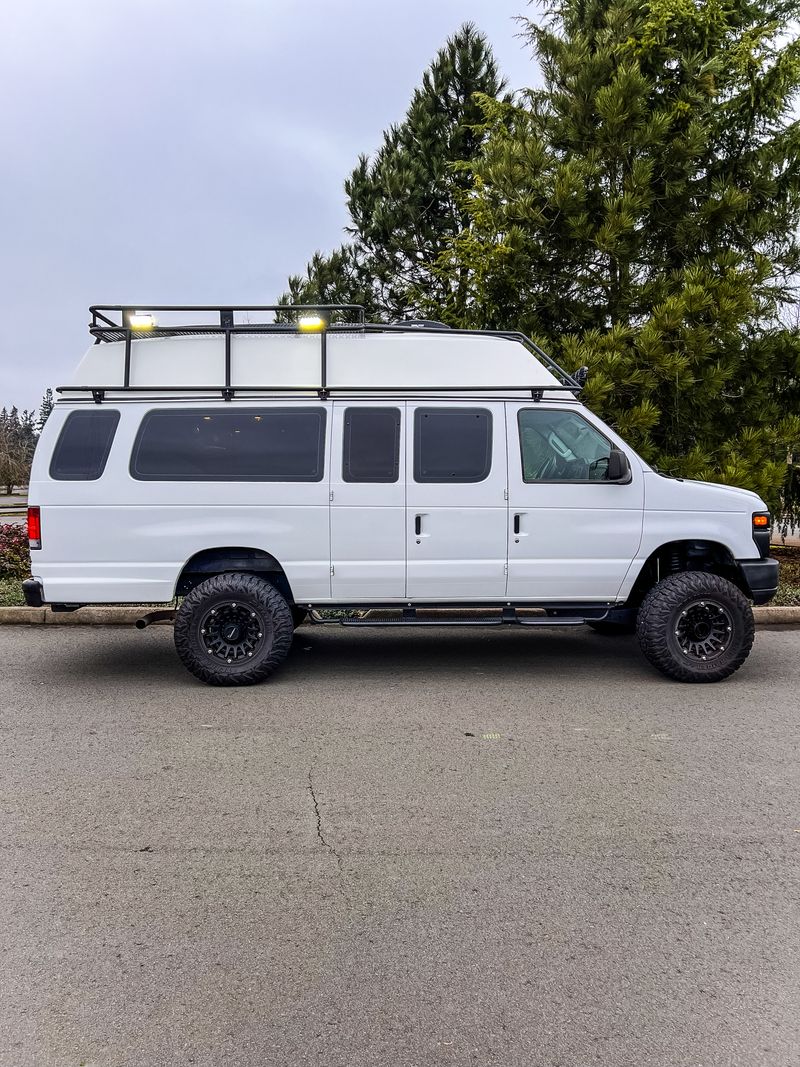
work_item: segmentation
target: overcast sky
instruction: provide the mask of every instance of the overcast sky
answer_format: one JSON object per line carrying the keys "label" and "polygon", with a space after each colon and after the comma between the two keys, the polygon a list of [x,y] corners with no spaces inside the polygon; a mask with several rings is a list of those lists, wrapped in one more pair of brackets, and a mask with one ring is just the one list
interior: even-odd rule
{"label": "overcast sky", "polygon": [[88,343],[86,309],[90,303],[272,303],[317,248],[327,250],[339,244],[346,215],[342,185],[359,152],[375,150],[387,125],[401,118],[422,73],[439,46],[465,20],[473,20],[488,36],[512,88],[535,83],[537,72],[512,19],[526,10],[524,0],[303,0],[45,0],[4,6],[0,59],[0,124],[2,180],[0,211],[0,405],[37,406],[44,388],[64,384]]}

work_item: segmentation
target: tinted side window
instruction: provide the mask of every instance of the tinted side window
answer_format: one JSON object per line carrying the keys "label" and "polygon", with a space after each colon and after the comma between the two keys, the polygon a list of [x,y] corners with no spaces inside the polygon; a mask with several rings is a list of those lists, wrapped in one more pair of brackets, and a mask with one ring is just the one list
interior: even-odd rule
{"label": "tinted side window", "polygon": [[102,475],[111,447],[120,416],[118,411],[107,410],[71,412],[67,417],[56,444],[50,463],[50,477],[56,480],[96,480]]}
{"label": "tinted side window", "polygon": [[492,427],[489,410],[475,408],[467,409],[418,408],[415,413],[414,442],[414,478],[416,482],[458,483],[483,481],[488,475],[491,467]]}
{"label": "tinted side window", "polygon": [[611,443],[583,418],[571,412],[541,408],[519,410],[518,417],[523,477],[524,482],[557,481],[600,481],[606,479]]}
{"label": "tinted side window", "polygon": [[323,477],[326,413],[324,408],[251,408],[228,411],[206,409],[183,411],[151,411],[145,415],[134,445],[130,467],[131,475],[138,480],[193,481],[319,481]]}
{"label": "tinted side window", "polygon": [[373,482],[388,483],[398,481],[399,468],[400,410],[395,408],[347,408],[344,418],[343,454],[343,481],[348,482]]}

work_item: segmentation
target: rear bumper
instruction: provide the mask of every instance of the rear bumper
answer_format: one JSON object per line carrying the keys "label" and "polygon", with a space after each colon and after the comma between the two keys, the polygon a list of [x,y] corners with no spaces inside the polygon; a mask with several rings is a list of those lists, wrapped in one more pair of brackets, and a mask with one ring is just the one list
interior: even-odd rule
{"label": "rear bumper", "polygon": [[759,559],[757,560],[741,560],[737,561],[745,585],[750,597],[755,604],[764,604],[773,598],[777,591],[779,578],[779,564],[777,560],[771,559]]}
{"label": "rear bumper", "polygon": [[32,578],[23,581],[22,584],[23,595],[27,606],[32,607],[42,607],[44,603],[43,590],[41,583],[37,580]]}

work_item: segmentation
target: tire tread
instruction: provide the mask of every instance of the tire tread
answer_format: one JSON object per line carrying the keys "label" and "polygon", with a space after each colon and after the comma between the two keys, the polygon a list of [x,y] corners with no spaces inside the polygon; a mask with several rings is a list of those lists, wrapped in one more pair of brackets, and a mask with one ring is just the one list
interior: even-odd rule
{"label": "tire tread", "polygon": [[[291,610],[283,596],[266,580],[255,575],[226,573],[211,577],[194,588],[183,601],[176,615],[174,634],[175,647],[180,658],[189,671],[206,684],[220,686],[248,686],[262,681],[284,662],[290,650],[294,627]],[[247,671],[226,674],[210,665],[208,661],[197,653],[192,638],[195,613],[202,610],[209,597],[218,595],[248,596],[272,617],[274,630],[272,645],[268,655]]]}
{"label": "tire tread", "polygon": [[[754,620],[751,605],[738,588],[726,579],[713,573],[698,571],[686,571],[662,579],[645,596],[638,613],[636,632],[642,652],[650,663],[667,676],[682,682],[713,682],[722,680],[735,672],[746,660],[754,641]],[[741,616],[742,627],[737,654],[717,670],[695,671],[676,659],[670,647],[670,616],[681,603],[702,595],[717,596]]]}

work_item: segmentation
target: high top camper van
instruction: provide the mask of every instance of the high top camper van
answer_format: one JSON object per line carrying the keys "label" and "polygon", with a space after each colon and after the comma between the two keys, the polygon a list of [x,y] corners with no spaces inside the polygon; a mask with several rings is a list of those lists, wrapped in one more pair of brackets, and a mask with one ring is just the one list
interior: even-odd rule
{"label": "high top camper van", "polygon": [[636,631],[646,659],[667,676],[683,681],[721,681],[744,663],[753,641],[752,603],[766,603],[776,592],[779,567],[769,556],[770,519],[764,501],[745,489],[668,477],[654,469],[580,401],[582,375],[571,376],[521,333],[455,330],[423,320],[391,325],[366,323],[360,307],[91,307],[92,345],[60,395],[38,443],[31,476],[29,528],[33,578],[24,584],[27,603],[64,611],[99,604],[157,605],[175,600],[175,644],[181,660],[196,677],[215,685],[245,685],[265,679],[287,656],[295,626],[304,621],[348,626],[457,625],[589,626],[608,634]]}

